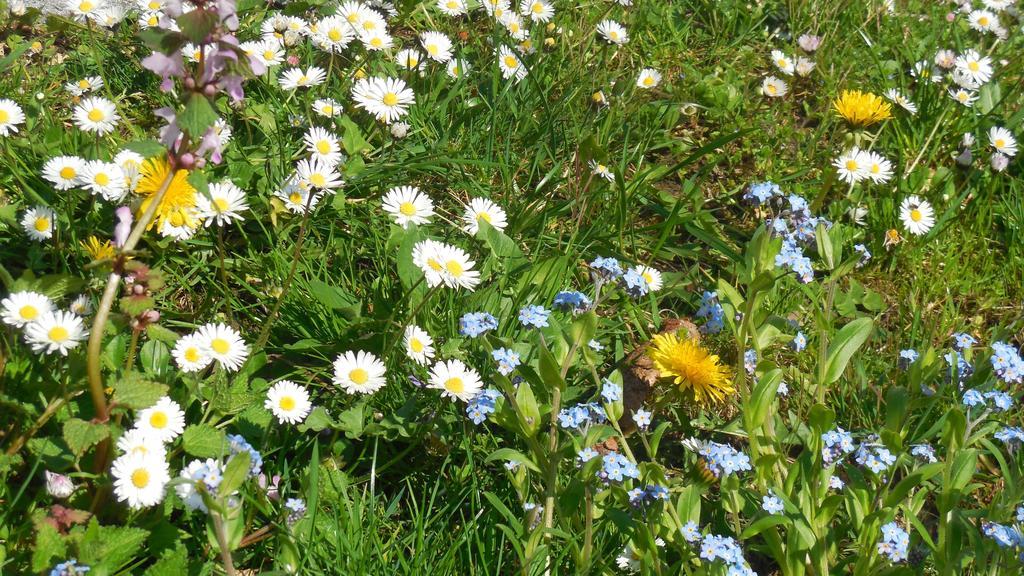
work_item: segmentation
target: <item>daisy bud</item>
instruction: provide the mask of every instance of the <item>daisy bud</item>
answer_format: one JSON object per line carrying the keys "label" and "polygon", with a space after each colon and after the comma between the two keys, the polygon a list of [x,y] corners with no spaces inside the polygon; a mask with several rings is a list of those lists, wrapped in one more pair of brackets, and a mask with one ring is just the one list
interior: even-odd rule
{"label": "daisy bud", "polygon": [[391,125],[391,132],[392,136],[398,139],[405,138],[408,132],[409,125],[403,122],[399,122]]}
{"label": "daisy bud", "polygon": [[954,13],[950,12],[946,14],[946,20],[951,23],[954,22],[956,17]]}
{"label": "daisy bud", "polygon": [[46,488],[49,495],[56,498],[64,499],[71,495],[74,491],[75,487],[71,480],[68,476],[48,471],[45,472],[46,484]]}
{"label": "daisy bud", "polygon": [[289,65],[293,66],[297,66],[299,64],[299,60],[298,56],[294,55],[290,55],[286,57],[286,61]]}
{"label": "daisy bud", "polygon": [[806,52],[814,52],[820,45],[821,41],[821,37],[808,34],[804,34],[799,37],[798,42],[799,46]]}
{"label": "daisy bud", "polygon": [[962,140],[962,144],[964,147],[968,147],[972,146],[975,142],[975,138],[973,134],[968,132],[963,134]]}
{"label": "daisy bud", "polygon": [[1002,172],[1007,168],[1008,164],[1008,158],[1006,155],[997,152],[992,155],[991,160],[991,165],[994,170],[998,172]]}

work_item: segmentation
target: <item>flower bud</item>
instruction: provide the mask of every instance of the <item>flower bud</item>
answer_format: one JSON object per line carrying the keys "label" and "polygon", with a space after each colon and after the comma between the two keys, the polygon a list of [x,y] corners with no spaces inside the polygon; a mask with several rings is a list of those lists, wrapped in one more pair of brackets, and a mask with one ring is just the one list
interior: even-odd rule
{"label": "flower bud", "polygon": [[68,476],[48,471],[45,471],[46,485],[46,489],[49,495],[55,498],[63,499],[68,497],[74,492],[75,487],[71,480]]}

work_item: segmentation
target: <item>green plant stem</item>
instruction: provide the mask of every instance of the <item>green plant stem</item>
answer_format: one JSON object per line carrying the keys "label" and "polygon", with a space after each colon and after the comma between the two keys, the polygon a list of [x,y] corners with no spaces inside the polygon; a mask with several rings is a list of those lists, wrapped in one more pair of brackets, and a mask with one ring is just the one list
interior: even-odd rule
{"label": "green plant stem", "polygon": [[298,236],[292,255],[292,259],[289,271],[280,293],[274,303],[254,347],[257,350],[264,347],[269,337],[270,331],[293,280],[296,272],[302,246],[305,238],[307,226],[311,215],[310,207],[314,193],[311,191],[308,195],[304,212],[303,219],[300,225]]}
{"label": "green plant stem", "polygon": [[583,572],[589,574],[593,544],[593,499],[591,485],[588,483],[585,488],[585,527],[583,553],[582,558]]}
{"label": "green plant stem", "polygon": [[228,576],[236,576],[236,572],[230,550],[228,546],[228,541],[223,520],[220,513],[211,511],[211,515],[214,525],[214,530],[220,551],[221,558],[225,571]]}

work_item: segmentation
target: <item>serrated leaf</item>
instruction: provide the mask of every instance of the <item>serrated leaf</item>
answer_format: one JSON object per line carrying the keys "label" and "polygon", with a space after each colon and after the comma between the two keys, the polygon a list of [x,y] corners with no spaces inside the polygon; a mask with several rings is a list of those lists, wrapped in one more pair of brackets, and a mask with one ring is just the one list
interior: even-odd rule
{"label": "serrated leaf", "polygon": [[168,386],[158,382],[144,379],[136,375],[131,375],[119,381],[114,385],[113,403],[132,409],[145,409],[153,405],[168,392]]}
{"label": "serrated leaf", "polygon": [[96,424],[77,418],[72,418],[64,422],[63,431],[63,437],[66,443],[73,453],[80,456],[87,450],[96,444],[110,436],[110,429],[108,425],[102,424]]}
{"label": "serrated leaf", "polygon": [[183,449],[190,455],[203,458],[215,458],[224,454],[225,440],[224,432],[210,425],[202,424],[200,425],[191,425],[185,428],[183,435]]}
{"label": "serrated leaf", "polygon": [[181,576],[187,573],[188,563],[187,549],[184,545],[180,545],[172,550],[164,552],[160,559],[144,572],[143,576]]}
{"label": "serrated leaf", "polygon": [[218,116],[209,100],[200,93],[190,93],[184,109],[177,117],[178,125],[194,139],[199,140],[208,128],[218,120]]}

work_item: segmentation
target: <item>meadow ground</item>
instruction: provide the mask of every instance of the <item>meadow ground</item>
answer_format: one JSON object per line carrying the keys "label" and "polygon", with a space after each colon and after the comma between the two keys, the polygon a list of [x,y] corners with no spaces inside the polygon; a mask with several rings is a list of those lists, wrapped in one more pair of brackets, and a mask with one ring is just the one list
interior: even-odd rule
{"label": "meadow ground", "polygon": [[0,2],[0,315],[0,573],[65,575],[300,574],[1019,574],[1024,556],[1020,389],[1024,376],[1024,183],[1017,141],[1024,123],[1024,33],[1019,4],[1010,0],[821,2],[488,0],[293,2],[142,0],[125,10],[101,0],[72,0],[57,14]]}

